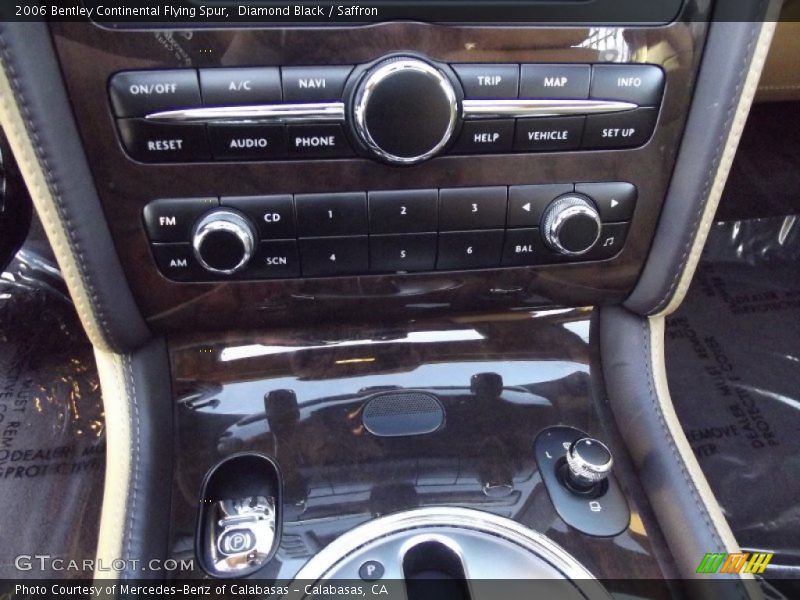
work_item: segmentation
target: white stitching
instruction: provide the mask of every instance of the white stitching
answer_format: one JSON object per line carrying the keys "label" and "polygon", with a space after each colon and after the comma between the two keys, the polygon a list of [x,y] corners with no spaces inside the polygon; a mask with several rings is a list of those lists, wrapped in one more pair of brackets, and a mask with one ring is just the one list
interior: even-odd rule
{"label": "white stitching", "polygon": [[132,420],[134,424],[134,429],[132,433],[132,445],[131,452],[132,472],[131,501],[128,512],[124,534],[126,547],[124,553],[126,558],[131,559],[133,531],[137,499],[138,487],[140,472],[140,421],[139,408],[131,357],[127,354],[122,360],[127,363],[128,379],[130,383],[131,403],[133,408],[132,415]]}
{"label": "white stitching", "polygon": [[77,258],[78,274],[84,287],[88,291],[92,309],[95,319],[100,322],[102,330],[112,348],[119,349],[120,347],[109,326],[99,295],[89,279],[85,258],[71,220],[68,215],[56,179],[47,159],[36,127],[33,121],[31,113],[22,93],[19,79],[13,64],[11,55],[3,33],[0,29],[0,48],[9,82],[18,100],[17,105],[26,124],[29,136],[33,143],[35,153],[45,176],[45,180],[52,196],[55,201],[55,208],[66,229],[66,238],[73,255]]}
{"label": "white stitching", "polygon": [[[729,133],[739,99],[741,89],[745,81],[744,74],[751,61],[751,51],[756,41],[759,28],[753,26],[742,66],[737,75],[738,80],[727,112],[724,126],[717,142],[718,152],[715,156],[706,178],[700,198],[703,199],[691,225],[689,229],[690,233],[677,269],[665,295],[655,308],[650,310],[648,314],[660,313],[673,297],[677,285],[685,269],[686,261],[696,238],[699,224],[708,202],[708,194],[725,149],[724,140]],[[764,11],[764,0],[759,5],[759,15]]]}

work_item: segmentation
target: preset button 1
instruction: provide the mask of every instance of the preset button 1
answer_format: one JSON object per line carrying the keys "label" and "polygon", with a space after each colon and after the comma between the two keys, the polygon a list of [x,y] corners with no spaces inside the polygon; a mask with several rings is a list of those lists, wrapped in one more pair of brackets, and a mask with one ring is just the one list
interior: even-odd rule
{"label": "preset button 1", "polygon": [[299,235],[304,237],[354,235],[364,234],[368,233],[366,193],[353,193],[309,194],[300,194],[295,196]]}

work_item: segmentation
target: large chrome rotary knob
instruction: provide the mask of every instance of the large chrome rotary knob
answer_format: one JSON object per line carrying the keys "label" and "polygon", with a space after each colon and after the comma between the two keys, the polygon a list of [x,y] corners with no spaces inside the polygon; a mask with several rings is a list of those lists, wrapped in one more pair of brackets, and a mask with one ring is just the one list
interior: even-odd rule
{"label": "large chrome rotary knob", "polygon": [[566,194],[553,201],[544,212],[542,223],[542,235],[545,242],[552,250],[568,256],[579,256],[591,250],[600,237],[602,224],[599,214],[592,201],[588,198],[578,194]]}
{"label": "large chrome rotary knob", "polygon": [[366,74],[356,90],[353,111],[355,132],[363,144],[376,157],[391,164],[408,165],[419,163],[433,157],[446,147],[454,135],[458,122],[458,95],[454,86],[446,74],[432,64],[419,59],[407,57],[396,57],[379,63]]}
{"label": "large chrome rotary knob", "polygon": [[192,243],[195,256],[202,267],[212,273],[220,275],[232,275],[245,268],[255,252],[257,240],[254,227],[244,215],[229,209],[217,209],[206,214],[197,222],[193,230]]}

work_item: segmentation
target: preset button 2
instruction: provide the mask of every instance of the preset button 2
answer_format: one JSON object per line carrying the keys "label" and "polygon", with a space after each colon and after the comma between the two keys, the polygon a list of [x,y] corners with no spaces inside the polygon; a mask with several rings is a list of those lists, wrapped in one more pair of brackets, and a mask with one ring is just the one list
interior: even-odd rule
{"label": "preset button 2", "polygon": [[435,189],[429,190],[387,191],[369,192],[369,225],[370,233],[394,233],[433,232],[437,231],[437,217],[439,192]]}

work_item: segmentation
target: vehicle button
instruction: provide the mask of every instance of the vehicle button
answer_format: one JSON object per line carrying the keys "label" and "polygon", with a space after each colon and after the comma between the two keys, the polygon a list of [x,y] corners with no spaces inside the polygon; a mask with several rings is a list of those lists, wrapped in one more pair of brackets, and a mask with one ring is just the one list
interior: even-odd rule
{"label": "vehicle button", "polygon": [[258,250],[245,269],[235,275],[239,279],[266,279],[299,277],[301,272],[299,255],[296,240],[273,240],[260,242]]}
{"label": "vehicle button", "polygon": [[440,234],[437,264],[437,269],[444,270],[495,267],[499,265],[502,251],[504,231],[499,230],[485,231],[449,232]]}
{"label": "vehicle button", "polygon": [[437,234],[432,232],[427,234],[370,236],[370,272],[399,272],[427,271],[435,269],[437,245]]}
{"label": "vehicle button", "polygon": [[302,265],[303,276],[323,276],[366,273],[368,269],[368,239],[365,235],[360,237],[308,238],[300,239],[300,246]]}
{"label": "vehicle button", "polygon": [[353,156],[353,151],[344,134],[342,127],[337,124],[311,124],[289,126],[287,134],[290,155],[299,158],[328,158]]}
{"label": "vehicle button", "polygon": [[191,231],[197,219],[206,212],[218,207],[219,203],[217,197],[208,197],[206,198],[184,198],[155,200],[147,204],[143,211],[145,226],[151,241],[158,242],[190,242]]}
{"label": "vehicle button", "polygon": [[629,223],[607,223],[603,225],[600,236],[594,247],[586,254],[580,258],[584,260],[602,260],[611,258],[615,256],[622,250],[626,240],[629,228]]}
{"label": "vehicle button", "polygon": [[167,278],[174,281],[199,281],[214,277],[203,269],[195,257],[191,244],[164,244],[156,243],[151,246],[156,263],[161,273]]}
{"label": "vehicle button", "polygon": [[223,197],[219,203],[223,206],[234,208],[245,214],[257,225],[260,239],[267,240],[276,240],[284,238],[296,238],[293,199],[292,195],[273,195],[271,196],[232,197]]}
{"label": "vehicle button", "polygon": [[352,66],[312,66],[308,67],[282,67],[283,100],[288,103],[313,103],[318,102],[341,101],[345,83],[353,68]]}
{"label": "vehicle button", "polygon": [[554,184],[550,185],[535,185],[513,186],[509,188],[508,217],[507,224],[508,228],[527,227],[538,227],[545,209],[553,200],[562,195],[573,191],[573,184]]}
{"label": "vehicle button", "polygon": [[521,65],[520,98],[545,99],[588,99],[590,85],[591,69],[589,65]]}
{"label": "vehicle button", "polygon": [[222,106],[278,103],[282,101],[282,95],[280,73],[278,67],[255,67],[251,68],[228,68],[200,69],[199,74],[203,105],[208,106]]}
{"label": "vehicle button", "polygon": [[330,194],[304,194],[295,196],[298,228],[299,235],[304,237],[353,235],[364,234],[368,233],[367,220],[366,193],[332,193]]}
{"label": "vehicle button", "polygon": [[462,84],[466,99],[514,99],[518,97],[519,85],[519,65],[508,64],[504,65],[492,64],[460,64],[452,66]]}
{"label": "vehicle button", "polygon": [[538,228],[527,228],[523,229],[510,230],[506,232],[501,265],[505,267],[510,266],[523,266],[541,264],[559,259],[552,252],[547,249],[542,240]]}
{"label": "vehicle button", "polygon": [[440,193],[440,227],[441,231],[502,228],[505,223],[508,188],[504,187],[489,187],[442,189]]}
{"label": "vehicle button", "polygon": [[452,150],[455,153],[498,153],[511,151],[514,139],[514,120],[478,120],[465,122],[460,135]]}
{"label": "vehicle button", "polygon": [[661,101],[664,85],[664,74],[660,67],[650,65],[594,65],[590,93],[590,98],[630,102],[643,106],[658,106]]}
{"label": "vehicle button", "polygon": [[287,156],[286,134],[285,127],[278,125],[240,125],[208,124],[208,131],[212,154],[217,159],[243,160],[250,159],[270,159],[283,158]]}
{"label": "vehicle button", "polygon": [[438,201],[439,195],[438,190],[406,190],[369,192],[369,228],[371,233],[400,233],[423,232],[437,232],[437,226]]}
{"label": "vehicle button", "polygon": [[117,121],[121,140],[126,151],[132,158],[144,162],[178,162],[210,159],[210,153],[204,124],[168,124],[150,122],[140,119],[123,119]]}
{"label": "vehicle button", "polygon": [[608,183],[592,183],[576,184],[575,191],[591,198],[594,202],[600,214],[602,221],[607,222],[617,222],[631,220],[637,199],[637,190],[635,186],[629,183],[621,182],[610,182]]}
{"label": "vehicle button", "polygon": [[659,110],[655,108],[641,108],[634,110],[604,115],[588,115],[584,133],[582,147],[588,149],[609,149],[635,147],[645,144],[650,138],[654,130]]}
{"label": "vehicle button", "polygon": [[110,80],[109,85],[110,99],[114,114],[118,117],[127,117],[144,116],[150,113],[173,109],[197,107],[201,105],[201,99],[197,73],[194,69],[181,69],[179,70],[133,71],[116,73]]}
{"label": "vehicle button", "polygon": [[580,147],[586,117],[578,116],[572,117],[536,118],[518,119],[513,150],[527,152],[576,150]]}

